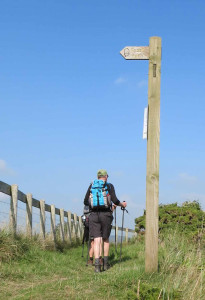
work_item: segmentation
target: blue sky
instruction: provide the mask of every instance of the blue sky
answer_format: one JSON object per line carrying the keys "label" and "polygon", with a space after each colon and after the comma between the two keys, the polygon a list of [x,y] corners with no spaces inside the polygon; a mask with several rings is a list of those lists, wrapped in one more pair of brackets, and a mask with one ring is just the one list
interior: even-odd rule
{"label": "blue sky", "polygon": [[[153,1],[115,0],[111,1],[71,0],[28,1],[24,0],[12,1],[2,0],[0,6],[0,93],[1,113],[0,124],[1,132],[0,179],[9,184],[17,183],[20,190],[26,193],[31,192],[36,199],[44,199],[49,203],[81,215],[84,196],[89,184],[95,177],[98,169],[107,168],[119,200],[127,200],[129,213],[125,220],[125,226],[134,227],[134,218],[141,215],[145,207],[146,161],[146,151],[147,143],[142,137],[144,109],[148,101],[148,61],[125,61],[118,52],[126,46],[148,46],[150,36],[160,36],[162,40],[160,165],[160,180],[159,203],[181,202],[188,200],[198,200],[205,210],[204,172],[205,168],[205,141],[204,136],[205,120],[204,116],[205,110],[204,90],[205,66],[204,52],[205,6],[204,1]],[[118,222],[120,226],[121,216],[119,211]]]}

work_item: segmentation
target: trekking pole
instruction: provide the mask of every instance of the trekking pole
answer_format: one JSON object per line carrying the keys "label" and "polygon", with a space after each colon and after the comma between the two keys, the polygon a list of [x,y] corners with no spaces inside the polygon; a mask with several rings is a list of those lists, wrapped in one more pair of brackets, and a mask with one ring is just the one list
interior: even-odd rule
{"label": "trekking pole", "polygon": [[87,250],[87,257],[86,266],[88,266],[88,259],[90,247],[91,243],[90,236],[89,236]]}
{"label": "trekking pole", "polygon": [[85,216],[83,216],[85,215],[81,216],[83,224],[84,224],[83,241],[82,239],[82,257],[84,257],[84,245],[86,237],[85,232]]}
{"label": "trekking pole", "polygon": [[[121,238],[120,253],[120,263],[121,261],[122,248],[123,234],[124,220],[124,214],[125,210],[128,214],[128,211],[123,207],[121,207],[122,212],[123,210],[122,219],[122,223],[121,234]],[[125,202],[124,200],[123,202]]]}
{"label": "trekking pole", "polygon": [[84,249],[85,235],[85,231],[84,231],[82,243],[82,257],[84,257]]}
{"label": "trekking pole", "polygon": [[115,222],[115,251],[117,254],[117,243],[116,230],[116,207],[115,210],[115,214],[114,212]]}

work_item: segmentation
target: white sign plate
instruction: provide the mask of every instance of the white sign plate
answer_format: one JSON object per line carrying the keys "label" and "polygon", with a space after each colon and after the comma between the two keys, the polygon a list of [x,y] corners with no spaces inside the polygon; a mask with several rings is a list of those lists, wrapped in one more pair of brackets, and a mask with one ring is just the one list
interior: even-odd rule
{"label": "white sign plate", "polygon": [[127,60],[149,60],[149,46],[137,47],[133,47],[128,46],[126,47],[120,51],[120,54]]}
{"label": "white sign plate", "polygon": [[144,117],[143,132],[143,139],[147,139],[148,124],[148,110],[147,106],[144,110]]}

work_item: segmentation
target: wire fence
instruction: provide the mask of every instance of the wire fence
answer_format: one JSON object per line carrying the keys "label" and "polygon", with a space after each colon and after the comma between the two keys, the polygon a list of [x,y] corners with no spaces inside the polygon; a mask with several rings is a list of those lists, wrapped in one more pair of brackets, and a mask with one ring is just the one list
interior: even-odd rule
{"label": "wire fence", "polygon": [[9,217],[10,207],[10,198],[9,196],[4,194],[1,191],[0,194],[0,228],[6,228],[4,227],[8,226]]}
{"label": "wire fence", "polygon": [[[18,185],[13,185],[11,186],[1,181],[0,182],[0,229],[4,228],[8,228],[14,233],[21,232],[29,236],[38,235],[44,240],[49,235],[55,244],[56,239],[67,240],[71,243],[74,241],[81,240],[83,236],[84,229],[81,217],[71,213],[71,212],[56,208],[54,205],[48,205],[42,200],[40,201],[33,198],[31,194],[26,195],[22,192],[18,190]],[[117,236],[117,242],[121,242],[121,237],[127,241],[135,234],[134,230],[127,228],[123,228],[113,225],[111,233],[111,241],[113,241],[113,237]]]}

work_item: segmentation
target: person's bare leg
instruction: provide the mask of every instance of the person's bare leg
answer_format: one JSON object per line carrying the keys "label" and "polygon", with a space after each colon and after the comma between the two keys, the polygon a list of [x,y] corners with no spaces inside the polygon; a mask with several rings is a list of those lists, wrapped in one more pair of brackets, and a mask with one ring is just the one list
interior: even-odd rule
{"label": "person's bare leg", "polygon": [[101,271],[100,258],[99,260],[100,253],[101,239],[103,238],[99,237],[96,237],[98,238],[94,238],[94,248],[95,264],[95,272],[98,273]]}
{"label": "person's bare leg", "polygon": [[92,258],[94,253],[94,240],[91,240],[90,248],[89,253],[89,257]]}
{"label": "person's bare leg", "polygon": [[99,259],[100,253],[101,237],[96,237],[98,238],[94,238],[94,252],[95,260],[98,259]]}
{"label": "person's bare leg", "polygon": [[102,257],[102,251],[103,243],[103,239],[101,237],[100,244],[100,257]]}
{"label": "person's bare leg", "polygon": [[102,240],[104,241],[104,256],[109,256],[109,238],[107,239]]}
{"label": "person's bare leg", "polygon": [[100,257],[99,255],[100,261],[100,265],[103,266],[103,257],[102,259],[103,251],[103,245],[104,247],[103,243],[103,239],[101,237],[100,246]]}
{"label": "person's bare leg", "polygon": [[108,270],[109,268],[108,260],[109,256],[109,237],[108,239],[104,239],[104,271]]}
{"label": "person's bare leg", "polygon": [[93,261],[94,249],[94,243],[93,238],[90,242],[89,256],[88,265],[92,266],[93,265]]}

